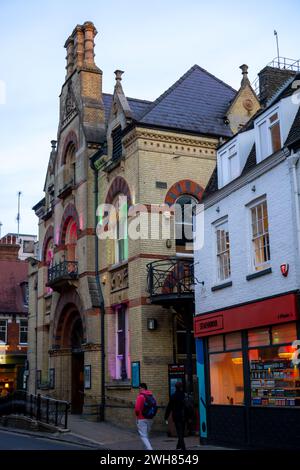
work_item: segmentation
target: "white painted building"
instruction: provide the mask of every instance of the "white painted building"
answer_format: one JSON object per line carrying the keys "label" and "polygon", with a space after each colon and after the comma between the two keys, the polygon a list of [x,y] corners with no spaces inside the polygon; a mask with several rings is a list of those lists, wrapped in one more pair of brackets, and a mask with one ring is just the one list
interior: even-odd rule
{"label": "white painted building", "polygon": [[201,399],[200,413],[204,437],[220,438],[226,436],[231,442],[255,444],[264,428],[266,442],[273,443],[282,441],[283,427],[297,416],[297,423],[300,419],[300,375],[297,363],[297,346],[292,343],[300,337],[300,210],[300,94],[298,90],[300,74],[288,80],[246,126],[243,130],[218,148],[217,166],[204,195],[204,218],[200,206],[196,218],[196,236],[202,237],[202,222],[204,226],[204,244],[195,251],[195,307],[196,315],[194,325]]}
{"label": "white painted building", "polygon": [[38,258],[38,248],[37,237],[36,235],[24,234],[11,233],[7,233],[1,240],[7,244],[15,244],[15,243],[20,245],[20,249],[18,254],[19,260],[24,260],[30,257]]}

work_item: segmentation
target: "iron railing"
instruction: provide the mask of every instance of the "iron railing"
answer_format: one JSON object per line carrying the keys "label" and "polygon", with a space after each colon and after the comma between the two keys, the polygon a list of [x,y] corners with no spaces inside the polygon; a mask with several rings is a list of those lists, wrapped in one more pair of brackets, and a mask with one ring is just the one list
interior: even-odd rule
{"label": "iron railing", "polygon": [[35,419],[40,422],[56,425],[55,426],[67,429],[68,421],[68,415],[70,408],[70,404],[66,401],[58,400],[38,394],[38,395],[29,394],[25,391],[20,390],[0,398],[0,416],[6,416],[12,414],[20,414]]}
{"label": "iron railing", "polygon": [[[280,69],[293,70],[291,71],[299,72],[300,70],[300,59],[297,60],[284,57],[277,57],[267,64],[267,66]],[[257,78],[253,81],[251,85],[258,97],[260,92],[259,87],[259,77],[255,77]]]}
{"label": "iron railing", "polygon": [[158,260],[147,264],[147,277],[148,291],[152,299],[159,297],[167,299],[172,297],[173,298],[188,297],[193,296],[194,292],[194,270],[193,259],[187,259],[170,258],[163,260]]}
{"label": "iron railing", "polygon": [[67,261],[65,260],[48,268],[48,284],[52,283],[59,280],[66,279],[77,279],[78,277],[78,262],[76,261]]}

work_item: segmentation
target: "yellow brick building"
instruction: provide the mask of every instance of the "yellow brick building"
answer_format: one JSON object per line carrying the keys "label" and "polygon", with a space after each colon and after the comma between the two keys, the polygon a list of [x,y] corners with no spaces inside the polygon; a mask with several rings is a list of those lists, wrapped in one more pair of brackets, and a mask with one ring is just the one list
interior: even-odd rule
{"label": "yellow brick building", "polygon": [[[169,388],[168,366],[173,363],[185,366],[186,387],[197,396],[194,370],[192,324],[194,304],[193,297],[192,251],[190,245],[174,233],[174,227],[183,228],[173,210],[173,203],[192,204],[198,203],[215,167],[216,149],[220,140],[228,138],[258,110],[258,102],[248,80],[246,66],[242,66],[243,78],[239,93],[198,66],[194,66],[154,102],[126,97],[122,87],[122,71],[116,69],[114,93],[110,95],[102,92],[102,72],[94,63],[94,38],[97,33],[93,24],[88,22],[77,26],[65,44],[67,51],[67,73],[60,97],[60,114],[57,141],[53,141],[44,189],[45,197],[34,208],[39,220],[40,260],[31,261],[29,277],[29,391],[49,394],[72,402],[72,411],[97,419],[101,407],[107,420],[134,427],[133,404],[137,393],[134,370],[139,369],[141,381],[146,382],[153,391],[161,408],[155,425],[163,427],[162,411],[168,400]],[[120,234],[122,210],[118,212],[114,227],[116,239],[97,239],[95,220],[100,230],[105,226],[106,210],[96,209],[98,204],[110,204],[118,209],[120,195],[126,200],[126,234]],[[144,237],[132,237],[130,229],[148,228],[151,211],[155,205],[151,231]],[[171,227],[171,232],[161,236],[156,232],[163,227]]]}

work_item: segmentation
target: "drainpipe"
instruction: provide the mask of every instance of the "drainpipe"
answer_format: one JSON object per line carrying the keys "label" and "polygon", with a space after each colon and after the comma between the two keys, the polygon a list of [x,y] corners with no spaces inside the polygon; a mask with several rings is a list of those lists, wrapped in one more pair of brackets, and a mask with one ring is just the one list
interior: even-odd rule
{"label": "drainpipe", "polygon": [[90,166],[94,173],[94,198],[95,220],[95,232],[94,236],[95,246],[95,272],[96,284],[100,301],[100,309],[101,315],[100,319],[101,325],[100,337],[101,345],[101,392],[100,415],[100,421],[105,421],[105,315],[105,310],[104,299],[100,281],[99,266],[99,250],[97,233],[96,231],[98,222],[97,218],[98,196],[98,176],[99,172],[102,167],[99,161],[102,155],[102,150],[99,150],[91,157],[90,162]]}
{"label": "drainpipe", "polygon": [[290,157],[289,156],[289,161],[291,165],[293,181],[293,189],[295,201],[296,217],[296,221],[297,241],[298,255],[300,258],[300,213],[299,192],[299,186],[297,176],[297,167],[299,160],[300,157],[299,152],[295,154],[293,150],[292,153]]}

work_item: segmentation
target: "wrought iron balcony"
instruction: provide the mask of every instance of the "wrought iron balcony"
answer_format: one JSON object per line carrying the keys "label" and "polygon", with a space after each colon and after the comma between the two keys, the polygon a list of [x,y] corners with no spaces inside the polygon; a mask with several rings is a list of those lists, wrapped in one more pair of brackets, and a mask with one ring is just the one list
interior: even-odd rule
{"label": "wrought iron balcony", "polygon": [[148,291],[150,295],[151,302],[159,304],[167,303],[171,304],[175,301],[176,302],[184,300],[193,300],[194,296],[194,272],[193,259],[187,259],[170,258],[163,260],[158,260],[147,264],[147,272]]}
{"label": "wrought iron balcony", "polygon": [[70,287],[77,287],[76,281],[78,280],[78,261],[67,261],[65,260],[48,268],[48,281],[47,286],[51,287],[52,289],[60,292],[63,289]]}

